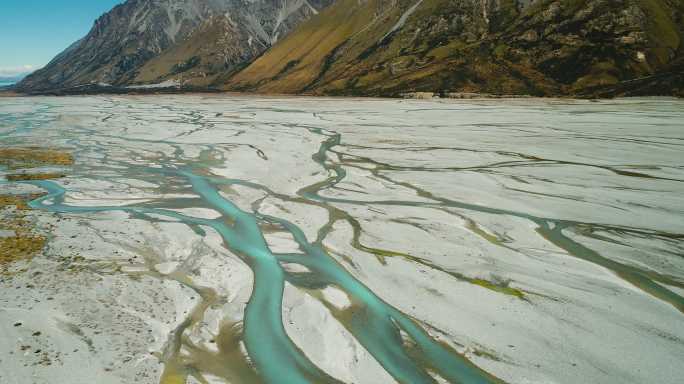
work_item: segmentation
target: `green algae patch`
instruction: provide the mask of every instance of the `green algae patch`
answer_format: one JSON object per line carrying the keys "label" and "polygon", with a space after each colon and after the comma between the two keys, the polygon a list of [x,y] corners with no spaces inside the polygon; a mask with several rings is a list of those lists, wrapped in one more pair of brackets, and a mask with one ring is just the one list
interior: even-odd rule
{"label": "green algae patch", "polygon": [[70,153],[56,149],[48,149],[37,147],[22,147],[20,148],[0,148],[0,165],[5,166],[10,169],[31,168],[51,165],[62,166],[68,166],[74,164],[74,159]]}
{"label": "green algae patch", "polygon": [[473,220],[467,219],[466,222],[466,228],[477,235],[481,237],[490,243],[499,246],[503,244],[503,240],[496,235],[497,234],[492,234],[488,232],[483,229]]}
{"label": "green algae patch", "polygon": [[28,260],[43,249],[47,241],[46,237],[36,233],[32,225],[26,217],[25,213],[28,208],[27,202],[41,196],[36,194],[30,195],[0,195],[0,233],[8,234],[10,235],[0,236],[0,273],[6,273],[10,265],[15,262],[22,260]]}
{"label": "green algae patch", "polygon": [[493,291],[523,299],[525,296],[524,292],[518,289],[510,287],[507,283],[495,283],[487,280],[481,279],[471,279],[469,282],[475,285],[477,285]]}
{"label": "green algae patch", "polygon": [[65,177],[65,175],[60,173],[20,173],[18,174],[12,174],[6,175],[7,181],[21,181],[40,180],[44,180],[57,179]]}
{"label": "green algae patch", "polygon": [[487,359],[493,361],[501,362],[503,360],[495,354],[491,352],[487,351],[483,349],[476,349],[471,352],[476,356]]}

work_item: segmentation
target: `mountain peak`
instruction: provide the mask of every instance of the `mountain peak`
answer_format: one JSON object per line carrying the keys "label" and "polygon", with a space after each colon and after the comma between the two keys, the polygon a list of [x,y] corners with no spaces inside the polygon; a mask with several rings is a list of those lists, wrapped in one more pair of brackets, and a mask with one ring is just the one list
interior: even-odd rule
{"label": "mountain peak", "polygon": [[[118,85],[124,85],[145,79],[152,81],[163,80],[176,74],[171,69],[191,69],[201,62],[208,62],[201,74],[189,73],[187,77],[206,77],[207,72],[229,70],[232,65],[242,65],[260,54],[280,37],[285,35],[298,23],[317,13],[320,8],[328,5],[329,1],[283,0],[128,0],[97,19],[89,33],[54,59],[46,67],[30,76],[19,85],[20,89],[30,91],[61,89],[99,83]],[[173,65],[161,65],[166,72],[158,70],[159,62],[173,61]],[[211,25],[222,25],[221,31],[211,29]],[[217,60],[224,64],[217,66]]]}

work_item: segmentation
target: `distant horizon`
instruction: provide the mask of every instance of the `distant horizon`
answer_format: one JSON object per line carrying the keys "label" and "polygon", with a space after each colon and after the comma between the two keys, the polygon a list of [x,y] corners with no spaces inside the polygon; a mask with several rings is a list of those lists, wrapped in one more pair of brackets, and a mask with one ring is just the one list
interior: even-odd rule
{"label": "distant horizon", "polygon": [[[4,87],[10,85],[12,85],[18,83],[31,73],[32,72],[27,72],[26,73],[22,73],[20,74],[7,76],[3,75],[0,75],[0,86]],[[38,68],[34,70],[38,70],[40,68]]]}
{"label": "distant horizon", "polygon": [[0,57],[0,77],[12,77],[29,74],[45,66],[49,61],[76,41],[85,36],[92,27],[96,19],[124,0],[62,0],[58,1],[48,0],[4,0],[0,6],[0,46],[2,50]]}

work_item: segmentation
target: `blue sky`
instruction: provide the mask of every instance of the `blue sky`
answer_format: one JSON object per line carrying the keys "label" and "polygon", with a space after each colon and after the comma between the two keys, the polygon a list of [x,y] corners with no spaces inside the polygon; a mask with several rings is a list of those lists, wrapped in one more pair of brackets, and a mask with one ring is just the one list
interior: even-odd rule
{"label": "blue sky", "polygon": [[84,36],[91,28],[95,19],[123,0],[0,0],[0,77],[17,72],[38,68],[44,65],[73,42]]}

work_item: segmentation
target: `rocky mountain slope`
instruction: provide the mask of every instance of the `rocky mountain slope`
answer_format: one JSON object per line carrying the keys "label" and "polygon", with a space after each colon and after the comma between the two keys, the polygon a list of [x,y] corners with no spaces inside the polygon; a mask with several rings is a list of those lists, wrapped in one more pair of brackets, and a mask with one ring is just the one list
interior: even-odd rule
{"label": "rocky mountain slope", "polygon": [[227,83],[224,89],[264,92],[361,95],[394,95],[415,91],[448,93],[469,92],[504,94],[557,95],[684,94],[682,43],[684,24],[684,2],[679,0],[437,0],[338,0],[334,5],[304,24]]}
{"label": "rocky mountain slope", "polygon": [[250,92],[390,96],[414,92],[432,92],[448,95],[468,93],[515,94],[545,96],[684,95],[684,0],[130,0],[98,19],[92,31],[45,67],[21,82],[18,89],[32,92],[79,87],[88,84],[110,84],[114,86],[182,83],[188,90],[215,89]]}
{"label": "rocky mountain slope", "polygon": [[46,67],[38,71],[19,84],[19,90],[32,91],[63,89],[93,84],[123,85],[160,82],[183,75],[190,84],[207,85],[220,73],[228,73],[246,64],[292,30],[296,24],[318,13],[320,9],[329,4],[331,0],[128,0],[98,19],[89,33],[51,61]]}

